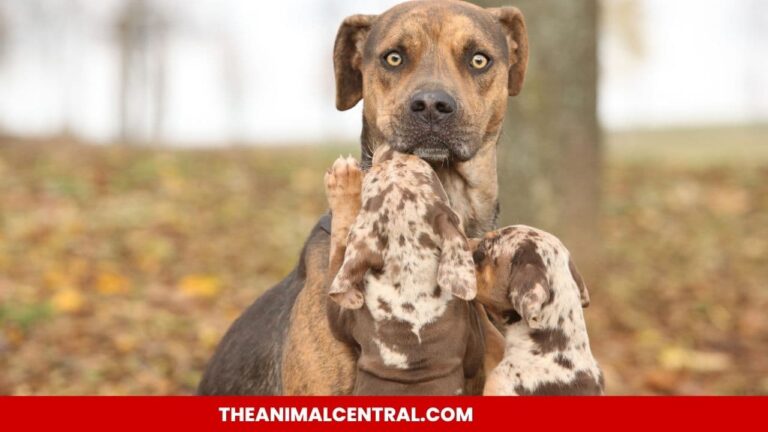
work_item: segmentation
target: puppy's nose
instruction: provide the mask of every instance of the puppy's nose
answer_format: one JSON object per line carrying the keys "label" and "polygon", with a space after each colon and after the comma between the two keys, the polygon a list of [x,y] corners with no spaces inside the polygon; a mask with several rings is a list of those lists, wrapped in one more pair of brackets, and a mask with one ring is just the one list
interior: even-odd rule
{"label": "puppy's nose", "polygon": [[417,92],[411,97],[410,104],[411,113],[418,118],[426,122],[440,122],[450,117],[455,113],[457,106],[455,99],[445,91],[439,90],[430,90],[428,91],[421,91]]}

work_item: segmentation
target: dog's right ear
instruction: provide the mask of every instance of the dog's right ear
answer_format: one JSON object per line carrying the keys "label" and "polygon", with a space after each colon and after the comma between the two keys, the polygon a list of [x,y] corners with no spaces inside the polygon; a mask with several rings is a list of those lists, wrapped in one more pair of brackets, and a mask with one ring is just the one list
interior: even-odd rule
{"label": "dog's right ear", "polygon": [[336,108],[342,111],[352,108],[362,99],[362,91],[363,79],[361,70],[363,47],[366,38],[377,15],[353,15],[346,18],[341,25],[338,31],[335,43],[333,56],[336,86]]}

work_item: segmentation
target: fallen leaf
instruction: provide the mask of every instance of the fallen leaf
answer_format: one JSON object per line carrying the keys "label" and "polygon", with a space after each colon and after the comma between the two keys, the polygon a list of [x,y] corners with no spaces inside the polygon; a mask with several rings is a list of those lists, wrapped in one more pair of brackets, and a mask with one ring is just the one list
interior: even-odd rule
{"label": "fallen leaf", "polygon": [[191,297],[198,298],[213,298],[220,290],[220,282],[216,277],[207,275],[190,275],[183,278],[179,284],[179,288],[181,292]]}
{"label": "fallen leaf", "polygon": [[220,332],[215,328],[211,326],[207,325],[202,325],[198,327],[198,339],[202,344],[204,346],[209,349],[213,349],[218,342],[221,336]]}
{"label": "fallen leaf", "polygon": [[127,278],[116,272],[103,272],[98,275],[96,282],[96,290],[102,294],[109,295],[119,294],[127,292],[129,289],[129,284]]}
{"label": "fallen leaf", "polygon": [[126,353],[134,351],[137,345],[137,338],[133,335],[123,333],[116,336],[113,341],[115,348],[122,353]]}
{"label": "fallen leaf", "polygon": [[664,369],[671,370],[688,370],[698,372],[716,372],[728,369],[731,365],[731,359],[729,355],[724,353],[703,351],[690,350],[680,347],[670,347],[661,351],[659,358],[659,363]]}
{"label": "fallen leaf", "polygon": [[84,305],[84,298],[77,290],[70,288],[62,289],[54,295],[52,299],[52,305],[55,311],[67,313],[72,313],[81,310]]}
{"label": "fallen leaf", "polygon": [[646,373],[645,376],[644,385],[654,392],[667,393],[673,393],[678,386],[681,378],[677,372],[666,370],[655,369]]}

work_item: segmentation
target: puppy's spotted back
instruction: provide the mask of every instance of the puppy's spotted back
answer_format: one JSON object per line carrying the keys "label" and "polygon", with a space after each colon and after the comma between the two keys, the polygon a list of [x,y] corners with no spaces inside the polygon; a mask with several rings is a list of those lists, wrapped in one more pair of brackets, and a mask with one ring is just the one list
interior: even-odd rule
{"label": "puppy's spotted back", "polygon": [[481,336],[475,310],[466,300],[472,300],[476,293],[474,265],[460,219],[450,207],[447,196],[431,166],[418,157],[380,148],[374,156],[372,167],[363,180],[361,210],[349,233],[343,265],[331,284],[330,295],[344,310],[340,318],[332,321],[336,334],[359,345],[361,350],[355,394],[457,394],[463,391],[465,377],[476,374],[482,359]]}

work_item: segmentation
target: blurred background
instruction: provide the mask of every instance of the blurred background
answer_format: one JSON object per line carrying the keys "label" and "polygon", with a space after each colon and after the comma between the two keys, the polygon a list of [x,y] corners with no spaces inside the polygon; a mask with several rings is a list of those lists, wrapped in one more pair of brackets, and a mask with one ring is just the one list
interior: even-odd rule
{"label": "blurred background", "polygon": [[[397,2],[378,0],[285,0],[281,2],[237,0],[0,0],[0,394],[191,394],[217,341],[241,311],[294,266],[304,238],[325,208],[321,174],[339,153],[359,154],[360,106],[344,113],[335,111],[331,55],[336,29],[345,15],[382,12]],[[604,368],[610,394],[768,394],[768,149],[768,2],[757,0],[517,0],[527,20],[532,56],[523,94],[510,100],[508,120],[499,150],[502,225],[526,222],[564,237],[584,273],[594,302],[586,312],[594,352]]]}

